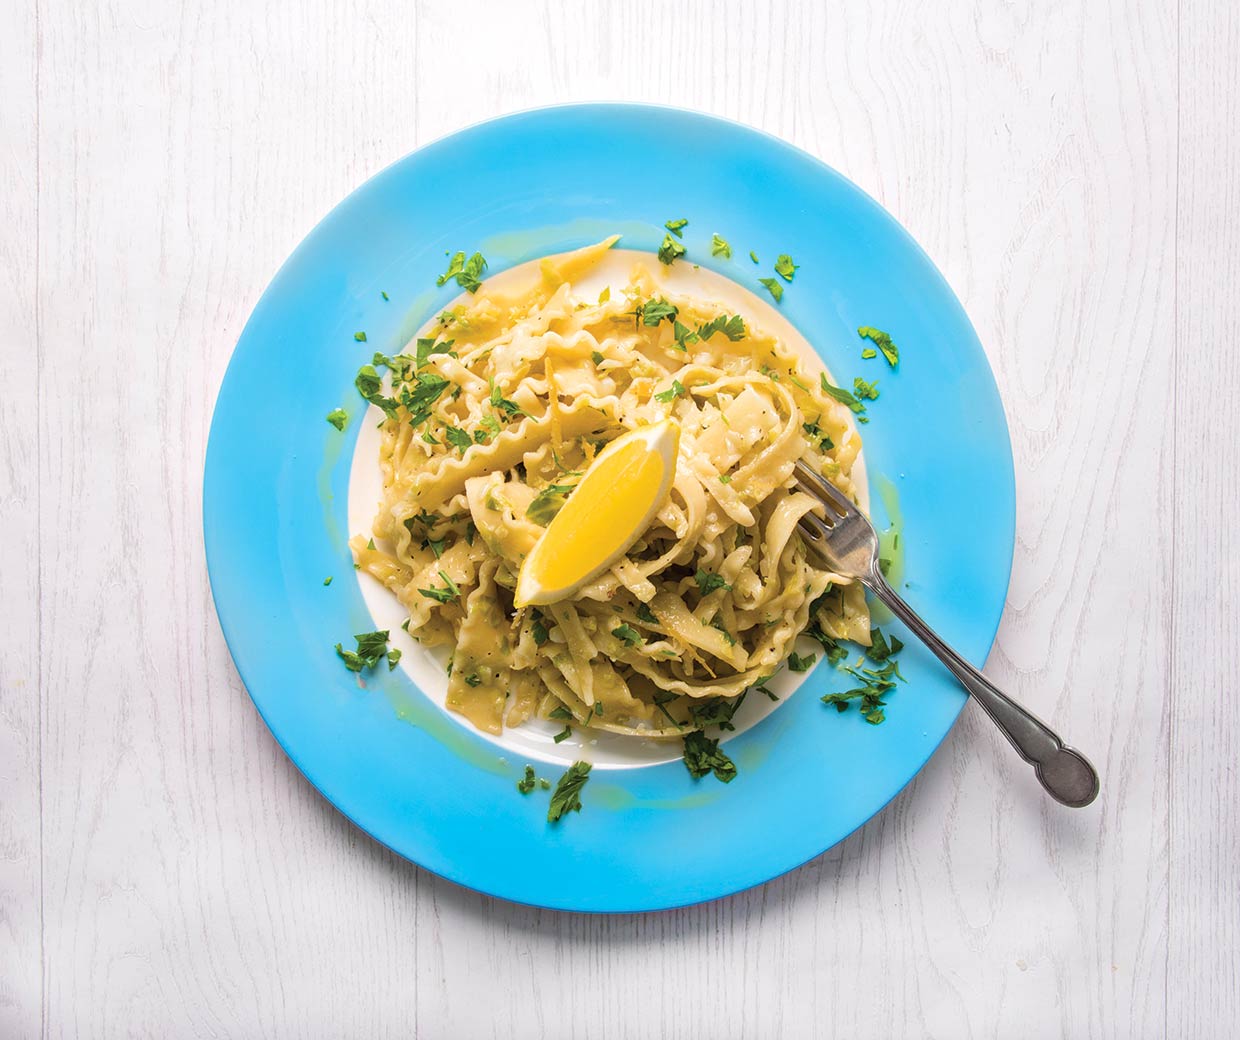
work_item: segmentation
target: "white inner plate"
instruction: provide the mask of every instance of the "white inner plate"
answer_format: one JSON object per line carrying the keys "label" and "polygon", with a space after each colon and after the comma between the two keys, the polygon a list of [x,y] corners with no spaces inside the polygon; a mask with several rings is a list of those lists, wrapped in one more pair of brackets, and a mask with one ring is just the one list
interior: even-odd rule
{"label": "white inner plate", "polygon": [[[534,719],[496,736],[476,730],[466,718],[447,709],[447,651],[441,655],[420,645],[400,627],[408,614],[393,594],[371,575],[357,571],[362,594],[377,629],[390,631],[390,645],[402,651],[400,665],[418,686],[450,719],[510,753],[514,760],[536,760],[565,766],[583,758],[600,768],[633,768],[679,760],[682,756],[680,740],[647,739],[574,727],[572,736],[557,745],[552,737],[564,728],[560,723]],[[679,261],[667,268],[651,253],[613,248],[588,275],[573,285],[574,294],[593,300],[606,285],[618,293],[628,286],[634,262],[640,262],[669,290],[719,304],[719,310],[742,315],[748,323],[777,335],[799,358],[807,374],[815,378],[827,369],[802,335],[772,304],[720,274]],[[369,532],[382,494],[382,481],[378,461],[381,439],[377,425],[384,415],[379,408],[370,405],[359,434],[350,471],[348,510],[349,534]],[[753,727],[790,697],[808,673],[795,673],[783,666],[768,685],[778,702],[752,690],[733,718],[734,731],[720,734],[725,741]],[[532,285],[539,276],[537,259],[488,278],[487,285],[506,290]],[[864,509],[869,509],[863,451],[854,463],[854,479]],[[438,310],[430,316],[416,335],[429,335]],[[802,650],[818,645],[804,636]]]}

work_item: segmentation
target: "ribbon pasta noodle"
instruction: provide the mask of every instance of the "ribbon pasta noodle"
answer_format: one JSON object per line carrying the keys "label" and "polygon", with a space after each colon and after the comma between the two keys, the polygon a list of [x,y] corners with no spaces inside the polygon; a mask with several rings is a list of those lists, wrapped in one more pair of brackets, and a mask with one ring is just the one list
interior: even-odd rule
{"label": "ribbon pasta noodle", "polygon": [[[359,535],[350,541],[357,565],[383,583],[408,611],[407,632],[424,645],[452,650],[447,705],[481,729],[495,734],[536,716],[570,720],[576,725],[645,736],[680,736],[727,718],[747,689],[773,673],[811,623],[832,638],[870,642],[864,591],[808,555],[796,522],[817,505],[793,484],[793,464],[801,458],[855,498],[852,471],[861,444],[846,407],[826,394],[781,341],[704,301],[662,289],[644,264],[635,264],[627,289],[586,302],[572,288],[614,243],[614,239],[542,261],[536,285],[507,293],[487,283],[396,358],[386,358],[387,384],[369,396],[385,410],[379,461],[384,491],[370,538]],[[592,460],[612,439],[671,415],[681,424],[680,454],[669,498],[627,554],[571,598],[548,606],[513,609],[513,590],[521,563]]]}

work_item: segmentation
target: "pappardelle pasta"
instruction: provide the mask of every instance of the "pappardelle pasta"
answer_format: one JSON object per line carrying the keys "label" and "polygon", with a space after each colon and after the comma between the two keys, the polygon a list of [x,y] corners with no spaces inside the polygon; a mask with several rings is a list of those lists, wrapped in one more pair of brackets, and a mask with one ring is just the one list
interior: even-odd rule
{"label": "pappardelle pasta", "polygon": [[[490,734],[537,717],[642,737],[681,737],[728,722],[745,692],[773,674],[808,628],[822,637],[870,643],[869,618],[862,587],[826,569],[805,547],[796,524],[816,503],[793,485],[793,465],[800,458],[855,498],[852,474],[861,444],[849,412],[780,340],[710,302],[667,290],[647,265],[635,264],[627,288],[582,300],[574,288],[615,242],[611,240],[542,261],[537,285],[508,293],[486,282],[406,349],[359,374],[359,390],[385,412],[379,461],[384,491],[372,532],[350,541],[357,565],[384,584],[409,612],[406,630],[425,646],[451,650],[447,706]],[[514,607],[513,591],[523,561],[601,451],[619,436],[670,417],[680,425],[679,453],[669,496],[626,553],[569,598],[539,607]]]}

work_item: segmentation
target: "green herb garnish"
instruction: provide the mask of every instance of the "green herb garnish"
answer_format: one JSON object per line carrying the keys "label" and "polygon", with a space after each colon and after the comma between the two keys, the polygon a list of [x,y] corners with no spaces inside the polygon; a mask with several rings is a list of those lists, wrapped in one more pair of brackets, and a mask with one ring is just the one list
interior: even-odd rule
{"label": "green herb garnish", "polygon": [[436,283],[439,287],[454,278],[461,287],[473,294],[480,288],[482,274],[488,264],[481,253],[476,252],[466,260],[464,251],[459,251],[452,256],[447,271],[437,279]]}
{"label": "green herb garnish", "polygon": [[674,379],[670,388],[655,394],[654,399],[662,403],[670,403],[673,399],[686,395],[686,389],[679,381]]}
{"label": "green herb garnish", "polygon": [[677,307],[664,299],[657,298],[638,305],[635,311],[638,321],[649,327],[656,327],[661,321],[666,320],[674,322],[678,313]]}
{"label": "green herb garnish", "polygon": [[639,603],[636,612],[637,619],[648,624],[660,624],[657,617],[646,603]]}
{"label": "green herb garnish", "polygon": [[[863,326],[858,328],[858,333],[861,337],[871,340],[881,352],[891,367],[896,367],[899,361],[899,348],[893,343],[889,334],[873,327]],[[862,357],[866,356],[864,351]]]}
{"label": "green herb garnish", "polygon": [[329,576],[323,580],[323,586],[326,587],[331,585],[333,580],[333,576]]}
{"label": "green herb garnish", "polygon": [[582,806],[580,795],[588,779],[592,764],[578,761],[573,763],[558,781],[551,797],[547,818],[549,822],[558,822],[566,813],[581,810]]}
{"label": "green herb garnish", "polygon": [[722,730],[733,731],[735,727],[732,722],[733,716],[745,698],[747,690],[735,698],[712,698],[703,703],[695,703],[689,707],[690,716],[697,725],[704,728],[713,725]]}
{"label": "green herb garnish", "polygon": [[694,575],[694,579],[698,586],[701,596],[705,596],[718,589],[731,590],[732,586],[720,575],[705,571],[699,568]]}
{"label": "green herb garnish", "polygon": [[719,740],[706,737],[702,732],[694,732],[684,736],[684,761],[689,772],[696,779],[713,772],[717,779],[725,783],[730,783],[737,775],[736,767],[729,757],[719,749]]}
{"label": "green herb garnish", "polygon": [[559,705],[548,713],[548,718],[569,722],[576,720],[571,712],[563,705]]}
{"label": "green herb garnish", "polygon": [[865,412],[865,407],[854,395],[843,389],[832,385],[827,379],[825,374],[820,374],[821,389],[830,397],[846,405],[855,413]]}
{"label": "green herb garnish", "polygon": [[387,653],[387,662],[389,667],[389,671],[395,670],[402,656],[402,651],[398,648],[392,648]]}
{"label": "green herb garnish", "polygon": [[720,315],[699,327],[698,334],[702,340],[708,340],[713,334],[720,332],[733,342],[738,341],[744,337],[746,333],[745,325],[742,317],[738,315],[728,316]]}
{"label": "green herb garnish", "polygon": [[516,782],[517,789],[522,795],[527,795],[533,791],[536,785],[535,770],[531,765],[527,764],[524,770],[524,777]]}
{"label": "green herb garnish", "polygon": [[341,643],[336,644],[335,651],[350,671],[356,672],[373,669],[384,656],[389,635],[387,630],[355,634],[356,651],[345,651]]}
{"label": "green herb garnish", "polygon": [[684,218],[667,221],[664,225],[666,229],[675,235],[679,238],[683,237],[683,229],[688,225],[688,220]]}
{"label": "green herb garnish", "polygon": [[349,417],[343,408],[337,408],[327,414],[326,421],[333,426],[339,431],[343,431]]}
{"label": "green herb garnish", "polygon": [[861,358],[867,360],[877,357],[877,351],[871,348],[864,348],[861,353]]}
{"label": "green herb garnish", "polygon": [[807,671],[812,667],[816,660],[816,655],[812,654],[801,656],[794,652],[789,655],[788,661],[790,670],[794,672],[802,673]]}
{"label": "green herb garnish", "polygon": [[670,265],[685,254],[685,246],[670,234],[666,234],[657,254],[659,260],[666,265]]}
{"label": "green herb garnish", "polygon": [[715,256],[722,256],[727,259],[732,258],[732,250],[730,244],[724,239],[716,233],[712,235],[711,253]]}
{"label": "green herb garnish", "polygon": [[750,258],[754,264],[759,264],[760,262],[758,257],[755,252],[751,250],[749,253]]}
{"label": "green herb garnish", "polygon": [[765,287],[776,302],[781,302],[783,294],[783,287],[775,278],[760,278],[759,283]]}
{"label": "green herb garnish", "polygon": [[546,643],[549,637],[549,633],[541,616],[536,614],[531,625],[531,634],[537,646],[541,646]]}
{"label": "green herb garnish", "polygon": [[640,632],[626,623],[625,623],[612,630],[612,635],[630,647],[638,647],[644,645],[644,640]]}
{"label": "green herb garnish", "polygon": [[553,739],[556,744],[558,744],[572,736],[572,730],[571,726],[566,725],[562,731],[554,735]]}
{"label": "green herb garnish", "polygon": [[794,263],[789,255],[785,254],[780,254],[774,266],[776,273],[780,275],[785,281],[790,282],[793,280],[795,272],[800,265]]}
{"label": "green herb garnish", "polygon": [[442,569],[437,572],[445,584],[444,588],[433,587],[426,589],[419,589],[419,594],[426,598],[434,600],[445,605],[460,596],[460,589],[450,576],[446,574]]}
{"label": "green herb garnish", "polygon": [[854,380],[854,394],[860,400],[873,400],[878,398],[877,381],[868,382],[857,376]]}
{"label": "green herb garnish", "polygon": [[353,337],[355,341],[360,342],[367,342],[367,334],[363,331],[356,331]]}
{"label": "green herb garnish", "polygon": [[473,440],[468,432],[456,427],[449,427],[444,430],[444,435],[447,441],[454,446],[459,449],[462,454],[474,443]]}

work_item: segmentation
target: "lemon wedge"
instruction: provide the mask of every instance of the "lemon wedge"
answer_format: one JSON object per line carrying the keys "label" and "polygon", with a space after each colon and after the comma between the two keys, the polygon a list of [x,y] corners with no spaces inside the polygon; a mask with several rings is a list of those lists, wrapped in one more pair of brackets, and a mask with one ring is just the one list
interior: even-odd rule
{"label": "lemon wedge", "polygon": [[645,531],[668,496],[675,473],[681,428],[670,419],[629,432],[608,445],[591,465],[571,495],[524,560],[518,578],[514,602],[519,607],[552,603],[569,597],[620,559]]}

